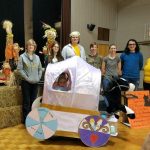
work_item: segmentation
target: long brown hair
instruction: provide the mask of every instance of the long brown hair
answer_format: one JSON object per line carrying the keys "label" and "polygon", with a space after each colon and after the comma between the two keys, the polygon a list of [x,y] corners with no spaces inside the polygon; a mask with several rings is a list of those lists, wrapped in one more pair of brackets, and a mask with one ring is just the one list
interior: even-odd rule
{"label": "long brown hair", "polygon": [[59,49],[56,56],[56,57],[58,60],[58,62],[64,60],[61,54],[60,50],[60,46],[58,42],[56,41],[55,41],[52,46],[51,54],[48,56],[48,63],[52,63],[52,59],[54,58],[54,53],[53,48],[55,45],[56,43],[59,47]]}

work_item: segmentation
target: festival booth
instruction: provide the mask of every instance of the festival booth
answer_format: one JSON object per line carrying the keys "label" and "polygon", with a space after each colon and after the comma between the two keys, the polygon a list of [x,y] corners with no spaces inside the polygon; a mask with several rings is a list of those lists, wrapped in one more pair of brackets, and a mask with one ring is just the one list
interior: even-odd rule
{"label": "festival booth", "polygon": [[[101,80],[101,74],[100,70],[95,68],[92,66],[88,64],[82,59],[76,56],[61,62],[54,64],[49,64],[46,69],[44,87],[42,103],[42,107],[46,107],[50,109],[58,121],[58,127],[56,133],[56,135],[60,135],[72,137],[78,137],[78,128],[80,123],[86,116],[93,115],[99,115],[98,108],[99,100],[99,96]],[[68,74],[69,79],[67,85],[68,90],[67,91],[55,90],[54,88],[54,84],[56,83],[59,76],[62,72],[64,72]]]}

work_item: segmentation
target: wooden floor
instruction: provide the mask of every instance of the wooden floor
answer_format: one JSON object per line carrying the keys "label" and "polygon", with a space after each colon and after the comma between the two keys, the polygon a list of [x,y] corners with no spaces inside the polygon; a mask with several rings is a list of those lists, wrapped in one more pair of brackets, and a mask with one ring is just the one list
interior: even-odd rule
{"label": "wooden floor", "polygon": [[25,128],[22,124],[17,126],[3,129],[0,129],[0,150],[86,150],[90,149],[95,150],[99,149],[102,150],[141,150],[141,145],[143,144],[145,137],[149,134],[150,130],[149,128],[139,129],[132,129],[120,123],[119,124],[119,135],[116,137],[110,137],[109,141],[108,142],[105,146],[97,148],[91,148],[84,145],[79,139],[71,138],[57,137],[53,137],[50,139],[41,142],[31,137],[27,132]]}

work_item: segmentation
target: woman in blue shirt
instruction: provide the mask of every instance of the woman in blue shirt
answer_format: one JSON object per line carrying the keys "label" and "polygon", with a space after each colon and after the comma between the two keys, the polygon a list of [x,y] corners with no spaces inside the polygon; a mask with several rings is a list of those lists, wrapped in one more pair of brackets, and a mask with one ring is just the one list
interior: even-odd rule
{"label": "woman in blue shirt", "polygon": [[137,41],[134,39],[130,39],[127,43],[126,47],[123,53],[121,54],[120,59],[121,57],[122,67],[122,77],[129,81],[129,82],[134,84],[135,86],[135,90],[137,90],[139,85],[140,77],[140,70],[142,69],[143,65],[143,56],[141,52],[140,51]]}

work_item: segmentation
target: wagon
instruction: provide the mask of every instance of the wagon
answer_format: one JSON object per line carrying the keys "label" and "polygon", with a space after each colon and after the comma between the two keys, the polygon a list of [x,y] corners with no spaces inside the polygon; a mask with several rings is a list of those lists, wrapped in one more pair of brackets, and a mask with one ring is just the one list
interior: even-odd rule
{"label": "wagon", "polygon": [[[106,137],[109,138],[109,126],[106,120],[99,118],[100,114],[98,110],[100,89],[101,81],[101,71],[92,66],[87,63],[81,58],[77,56],[68,59],[54,64],[48,64],[45,74],[44,86],[42,100],[39,108],[36,110],[37,105],[41,98],[41,97],[36,100],[33,104],[33,112],[29,113],[28,118],[27,116],[26,122],[27,130],[34,136],[36,133],[37,138],[41,139],[45,139],[50,136],[51,134],[61,136],[78,138],[82,136],[82,131],[85,130],[88,132],[96,133],[99,132],[99,134],[105,134]],[[68,78],[66,86],[67,86],[67,90],[64,91],[55,89],[54,86],[57,84],[59,76],[63,73],[66,73]],[[44,124],[50,128],[51,124],[51,133],[48,134],[48,128],[43,128],[41,119],[44,115],[45,119],[46,117],[45,121],[48,121],[48,115],[50,119],[51,118],[49,123]],[[35,126],[31,122],[31,120],[41,121],[39,127],[35,122]],[[39,134],[35,131],[40,127]],[[40,113],[39,119],[34,119],[39,115]],[[96,139],[93,135],[91,139]],[[42,133],[45,129],[45,135]],[[43,137],[46,135],[48,136],[45,138]]]}

